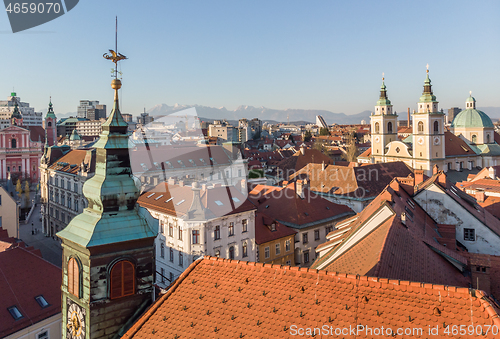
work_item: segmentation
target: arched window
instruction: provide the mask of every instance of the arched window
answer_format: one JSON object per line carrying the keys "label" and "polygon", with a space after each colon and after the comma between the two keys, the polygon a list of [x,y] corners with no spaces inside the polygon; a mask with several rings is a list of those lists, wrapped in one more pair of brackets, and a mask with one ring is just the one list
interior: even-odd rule
{"label": "arched window", "polygon": [[438,134],[439,132],[439,125],[438,121],[435,121],[434,124],[434,134]]}
{"label": "arched window", "polygon": [[475,135],[472,135],[472,143],[476,143],[477,141],[477,135],[473,134]]}
{"label": "arched window", "polygon": [[418,131],[419,133],[423,133],[424,131],[424,123],[421,121],[419,121],[418,124]]}
{"label": "arched window", "polygon": [[491,143],[490,142],[490,134],[487,134],[486,141],[487,144]]}
{"label": "arched window", "polygon": [[52,125],[50,121],[48,123],[48,127],[52,127],[50,126]]}
{"label": "arched window", "polygon": [[11,148],[17,148],[17,141],[16,139],[12,139],[11,142]]}
{"label": "arched window", "polygon": [[375,133],[379,133],[380,127],[379,123],[377,121],[375,124]]}
{"label": "arched window", "polygon": [[80,298],[80,270],[79,265],[76,259],[74,258],[70,258],[68,262],[67,272],[68,276],[68,292],[73,295],[79,298]]}
{"label": "arched window", "polygon": [[160,255],[162,259],[163,258],[165,257],[165,247],[163,243],[161,245],[160,253],[161,251]]}
{"label": "arched window", "polygon": [[388,122],[387,126],[388,132],[388,133],[392,133],[393,129],[392,122]]}
{"label": "arched window", "polygon": [[111,270],[110,279],[110,298],[115,299],[131,295],[133,295],[135,291],[135,270],[134,266],[131,262],[126,260],[123,260],[116,263]]}
{"label": "arched window", "polygon": [[229,249],[229,259],[235,260],[234,259],[235,254],[234,251],[234,246],[231,246]]}

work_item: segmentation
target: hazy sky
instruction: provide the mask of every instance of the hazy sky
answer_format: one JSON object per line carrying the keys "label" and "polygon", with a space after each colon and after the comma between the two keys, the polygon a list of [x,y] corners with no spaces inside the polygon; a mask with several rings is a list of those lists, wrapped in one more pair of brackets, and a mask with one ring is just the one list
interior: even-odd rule
{"label": "hazy sky", "polygon": [[82,0],[72,11],[53,21],[24,32],[12,34],[6,13],[0,14],[2,49],[0,56],[0,100],[5,100],[14,87],[18,95],[38,110],[45,109],[51,94],[56,113],[75,112],[80,99],[98,100],[110,106],[113,94],[110,85],[112,63],[101,56],[114,46],[114,17],[118,14],[119,26],[118,50],[129,58],[120,64],[123,74],[122,111],[134,114],[158,104],[196,104],[233,109],[240,105],[264,106],[281,109],[288,108],[321,109],[352,114],[372,109],[378,97],[383,71],[389,96],[398,112],[416,107],[425,77],[425,65],[429,63],[434,92],[443,109],[463,105],[471,89],[480,106],[500,106],[500,1],[305,1],[216,1],[172,1]]}

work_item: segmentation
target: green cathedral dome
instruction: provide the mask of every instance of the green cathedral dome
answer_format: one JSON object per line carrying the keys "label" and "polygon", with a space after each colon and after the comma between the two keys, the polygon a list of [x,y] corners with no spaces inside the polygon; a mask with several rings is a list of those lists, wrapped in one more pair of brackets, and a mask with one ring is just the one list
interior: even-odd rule
{"label": "green cathedral dome", "polygon": [[481,111],[474,108],[470,108],[461,111],[458,115],[456,115],[450,127],[469,127],[490,128],[495,128],[491,120],[488,115]]}

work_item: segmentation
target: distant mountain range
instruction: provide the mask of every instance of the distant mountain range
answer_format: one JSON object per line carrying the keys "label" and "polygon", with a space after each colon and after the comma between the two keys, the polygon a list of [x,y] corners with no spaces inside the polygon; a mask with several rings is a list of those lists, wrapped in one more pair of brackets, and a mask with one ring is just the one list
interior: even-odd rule
{"label": "distant mountain range", "polygon": [[[342,113],[336,113],[325,110],[290,109],[280,110],[263,107],[245,106],[240,106],[234,110],[228,110],[224,107],[219,108],[197,105],[177,105],[171,106],[164,104],[155,106],[147,111],[150,115],[155,116],[166,115],[186,109],[194,107],[199,117],[203,117],[206,120],[238,120],[244,118],[250,119],[255,118],[265,121],[286,123],[288,121],[292,122],[315,123],[317,115],[321,115],[328,124],[358,124],[364,119],[369,124],[371,111],[367,110],[357,114],[349,115]],[[477,109],[484,111],[492,120],[496,120],[500,118],[500,107],[481,107]],[[406,120],[406,111],[399,113],[400,119]]]}
{"label": "distant mountain range", "polygon": [[[280,110],[263,107],[245,106],[240,106],[234,110],[228,110],[224,107],[219,108],[197,105],[180,105],[176,104],[172,106],[164,104],[159,104],[146,111],[151,115],[156,116],[166,115],[186,109],[194,107],[199,117],[203,117],[204,121],[217,120],[238,120],[244,118],[250,119],[257,118],[263,121],[286,123],[288,121],[298,124],[315,123],[316,119],[316,115],[322,115],[325,120],[328,124],[358,124],[363,120],[369,123],[371,110],[366,110],[358,114],[348,115],[344,113],[336,113],[326,110],[288,109]],[[500,119],[500,107],[478,107],[478,109],[485,112],[494,121]],[[57,113],[58,119],[76,116],[76,112],[69,112],[63,114]],[[406,121],[406,112],[399,112],[399,118]],[[46,109],[41,110],[45,115]]]}
{"label": "distant mountain range", "polygon": [[343,113],[336,113],[324,110],[287,109],[283,110],[273,109],[264,107],[244,106],[240,106],[234,110],[227,110],[225,107],[217,108],[198,105],[177,105],[171,106],[164,104],[155,106],[147,111],[150,115],[155,116],[166,115],[189,108],[195,108],[199,117],[202,117],[208,120],[238,120],[244,118],[250,119],[257,118],[264,121],[288,122],[286,121],[294,122],[315,123],[317,115],[322,115],[328,124],[359,124],[362,119],[369,121],[370,111],[364,111],[360,113],[352,115],[347,115]]}

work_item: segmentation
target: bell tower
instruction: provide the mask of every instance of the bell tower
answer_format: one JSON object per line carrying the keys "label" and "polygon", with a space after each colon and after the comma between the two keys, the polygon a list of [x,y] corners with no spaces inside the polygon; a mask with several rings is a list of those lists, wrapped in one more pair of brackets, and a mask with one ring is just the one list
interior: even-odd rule
{"label": "bell tower", "polygon": [[19,126],[23,126],[23,118],[21,112],[20,114],[18,103],[16,97],[13,97],[14,103],[14,109],[11,115],[11,126],[15,126],[13,125]]}
{"label": "bell tower", "polygon": [[383,82],[381,86],[380,95],[379,99],[376,104],[375,110],[370,117],[371,123],[371,138],[372,156],[376,162],[380,161],[384,161],[383,157],[385,153],[385,147],[391,142],[397,140],[397,115],[393,111],[393,107],[390,100],[388,98],[385,84],[383,76]]}
{"label": "bell tower", "polygon": [[57,129],[56,122],[57,124],[57,119],[54,113],[53,106],[53,105],[50,98],[48,110],[45,118],[44,125],[48,146],[53,146],[56,144],[57,138]]}
{"label": "bell tower", "polygon": [[442,110],[438,111],[438,102],[432,90],[431,81],[429,77],[429,70],[427,64],[426,78],[424,84],[424,89],[421,97],[418,103],[418,111],[413,113],[413,147],[414,169],[423,169],[428,176],[432,175],[432,167],[437,164],[439,168],[444,168],[445,151],[444,126],[444,119],[445,115]]}
{"label": "bell tower", "polygon": [[[110,86],[114,89],[114,107],[109,117],[102,127],[102,132],[99,139],[94,146],[96,150],[96,164],[95,175],[84,183],[83,193],[89,202],[88,207],[71,221],[68,226],[56,235],[62,240],[63,255],[62,262],[63,276],[61,289],[63,322],[62,335],[63,339],[108,339],[120,337],[134,321],[152,302],[155,267],[154,262],[154,240],[158,232],[146,220],[146,210],[135,208],[139,193],[132,176],[128,147],[127,125],[119,110],[118,90],[122,87],[116,71]],[[126,58],[113,50],[111,56],[104,54],[104,58],[114,61],[116,70],[117,62]]]}

